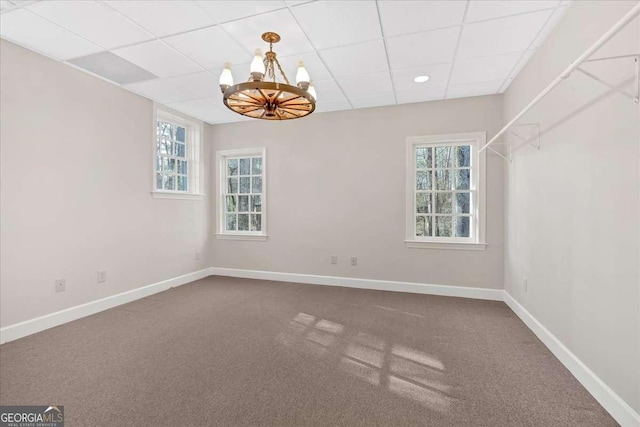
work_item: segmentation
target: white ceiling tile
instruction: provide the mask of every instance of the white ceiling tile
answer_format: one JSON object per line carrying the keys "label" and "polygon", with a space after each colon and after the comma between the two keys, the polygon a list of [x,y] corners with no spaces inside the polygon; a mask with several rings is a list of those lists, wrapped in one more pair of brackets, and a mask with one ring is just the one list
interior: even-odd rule
{"label": "white ceiling tile", "polygon": [[303,53],[311,52],[314,50],[308,39],[291,14],[288,9],[284,9],[223,24],[223,28],[233,37],[237,40],[248,50],[253,53],[256,48],[260,48],[264,51],[268,50],[268,44],[261,39],[262,34],[269,31],[277,32],[282,38],[280,42],[274,45],[273,50],[280,56],[286,56]]}
{"label": "white ceiling tile", "polygon": [[185,92],[193,93],[194,98],[202,98],[206,97],[215,99],[222,103],[222,94],[219,86],[218,77],[206,71],[186,75],[174,77],[166,79],[172,84],[180,88]]}
{"label": "white ceiling tile", "polygon": [[388,94],[370,96],[359,98],[351,98],[350,100],[354,108],[367,108],[374,107],[391,105],[395,105],[395,98],[392,92]]}
{"label": "white ceiling tile", "polygon": [[426,87],[420,90],[402,91],[397,91],[396,94],[397,103],[400,104],[422,102],[438,100],[444,99],[445,93],[445,87],[436,88],[432,87]]}
{"label": "white ceiling tile", "polygon": [[284,0],[287,5],[290,6],[295,6],[301,4],[307,3],[310,1],[314,1],[312,0]]}
{"label": "white ceiling tile", "polygon": [[335,80],[323,80],[314,82],[314,87],[317,94],[317,100],[327,101],[346,100],[345,96]]}
{"label": "white ceiling tile", "polygon": [[2,37],[34,50],[62,60],[91,54],[104,50],[98,46],[26,10],[22,9],[0,14],[0,33]]}
{"label": "white ceiling tile", "polygon": [[292,83],[295,83],[295,78],[297,71],[299,61],[303,61],[306,69],[308,72],[312,81],[331,79],[332,76],[316,52],[311,52],[311,53],[295,55],[286,57],[277,57],[285,73]]}
{"label": "white ceiling tile", "polygon": [[494,0],[488,1],[470,0],[468,8],[466,22],[473,22],[502,17],[545,9],[556,7],[558,4],[558,0],[530,0],[526,1],[520,0]]}
{"label": "white ceiling tile", "polygon": [[382,38],[376,3],[371,1],[352,1],[320,1],[312,2],[293,8],[293,12],[300,25],[316,49],[324,49]]}
{"label": "white ceiling tile", "polygon": [[168,103],[187,100],[196,98],[193,93],[185,91],[179,86],[173,83],[168,79],[155,79],[126,85],[123,87],[142,96],[161,103]]}
{"label": "white ceiling tile", "polygon": [[560,7],[553,11],[553,13],[536,37],[529,47],[533,49],[540,47],[544,41],[554,28],[563,16],[568,8],[568,6]]}
{"label": "white ceiling tile", "polygon": [[388,94],[393,92],[393,87],[391,81],[391,77],[389,72],[383,72],[379,73],[369,74],[343,78],[339,78],[338,82],[348,98],[359,98],[368,96]]}
{"label": "white ceiling tile", "polygon": [[455,63],[451,77],[450,84],[454,85],[505,79],[509,77],[512,70],[521,58],[521,53],[510,54],[470,59]]}
{"label": "white ceiling tile", "polygon": [[504,82],[504,80],[496,80],[498,81],[483,82],[460,85],[449,86],[447,90],[446,97],[447,99],[478,96],[496,94]]}
{"label": "white ceiling tile", "polygon": [[166,38],[162,40],[189,57],[205,68],[211,68],[223,66],[226,61],[232,64],[244,63],[252,61],[252,55],[243,47],[227,34],[218,26],[215,26]]}
{"label": "white ceiling tile", "polygon": [[220,107],[215,99],[202,98],[204,99],[199,99],[173,103],[168,104],[169,107],[183,113],[207,122],[212,123],[212,121],[216,116],[221,115],[222,109],[224,106]]}
{"label": "white ceiling tile", "polygon": [[515,78],[526,65],[531,58],[535,53],[536,52],[535,50],[531,50],[523,53],[521,58],[520,59],[514,67],[508,77]]}
{"label": "white ceiling tile", "polygon": [[465,10],[466,2],[462,1],[448,1],[379,1],[380,15],[385,37],[414,33],[453,26],[462,24]]}
{"label": "white ceiling tile", "polygon": [[[419,90],[425,87],[446,87],[451,69],[451,64],[443,64],[400,70],[392,70],[394,85],[396,91],[400,91]],[[429,80],[422,83],[416,83],[414,80],[415,77],[424,75],[429,76]]]}
{"label": "white ceiling tile", "polygon": [[542,11],[533,13],[472,24],[464,25],[456,58],[466,58],[486,56],[527,50],[550,15],[552,11]]}
{"label": "white ceiling tile", "polygon": [[113,53],[124,58],[133,63],[161,77],[167,77],[191,73],[202,70],[202,68],[186,57],[162,42],[158,40],[115,50]]}
{"label": "white ceiling tile", "polygon": [[399,69],[417,67],[427,65],[449,63],[453,61],[456,46],[459,32],[459,27],[431,31],[423,33],[393,37],[387,39],[387,48],[389,55],[390,64],[392,69]]}
{"label": "white ceiling tile", "polygon": [[161,37],[216,24],[216,21],[205,13],[198,5],[190,1],[129,0],[130,1],[118,0],[111,0],[106,3],[155,35]]}
{"label": "white ceiling tile", "polygon": [[325,101],[320,100],[317,102],[315,112],[321,113],[326,112],[348,110],[353,109],[349,103],[346,99],[341,100]]}
{"label": "white ceiling tile", "polygon": [[106,49],[132,44],[153,39],[153,35],[133,23],[116,11],[98,2],[86,0],[65,0],[63,1],[43,1],[28,5],[27,9],[60,26]]}
{"label": "white ceiling tile", "polygon": [[[219,1],[205,0],[197,2],[200,7],[207,12],[208,15],[215,19],[218,23],[222,23],[268,12],[286,7],[286,4],[282,1],[250,1],[246,0],[240,1],[235,0],[227,1]],[[274,29],[266,30],[267,31],[274,31]],[[275,26],[278,21],[274,21]],[[262,34],[261,32],[258,36]]]}
{"label": "white ceiling tile", "polygon": [[368,42],[360,44],[341,47],[320,51],[319,53],[322,58],[334,77],[344,77],[366,73],[373,73],[388,70],[386,55],[383,40]]}

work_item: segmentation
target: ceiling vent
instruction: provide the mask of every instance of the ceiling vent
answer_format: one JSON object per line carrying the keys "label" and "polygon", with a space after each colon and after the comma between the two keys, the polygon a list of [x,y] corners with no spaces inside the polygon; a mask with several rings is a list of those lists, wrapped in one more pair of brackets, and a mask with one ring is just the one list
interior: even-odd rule
{"label": "ceiling vent", "polygon": [[104,78],[122,85],[153,79],[158,77],[157,76],[138,66],[110,52],[102,52],[73,59],[67,62]]}

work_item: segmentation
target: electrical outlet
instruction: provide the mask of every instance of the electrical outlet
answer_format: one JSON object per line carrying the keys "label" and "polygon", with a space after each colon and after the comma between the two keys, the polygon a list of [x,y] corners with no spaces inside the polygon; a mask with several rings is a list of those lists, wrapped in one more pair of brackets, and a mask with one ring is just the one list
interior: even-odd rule
{"label": "electrical outlet", "polygon": [[201,254],[200,252],[196,252],[195,255],[195,260],[197,261],[201,260]]}
{"label": "electrical outlet", "polygon": [[523,279],[524,291],[527,292],[528,292],[528,281],[527,277],[524,277]]}
{"label": "electrical outlet", "polygon": [[62,292],[66,290],[66,279],[57,279],[55,282],[55,291],[58,292]]}
{"label": "electrical outlet", "polygon": [[102,283],[106,282],[106,271],[98,271],[97,274],[97,281],[98,283]]}
{"label": "electrical outlet", "polygon": [[338,257],[336,256],[331,256],[331,264],[335,264],[334,265],[338,263]]}
{"label": "electrical outlet", "polygon": [[352,257],[350,258],[351,266],[357,266],[358,262],[358,258],[356,257]]}

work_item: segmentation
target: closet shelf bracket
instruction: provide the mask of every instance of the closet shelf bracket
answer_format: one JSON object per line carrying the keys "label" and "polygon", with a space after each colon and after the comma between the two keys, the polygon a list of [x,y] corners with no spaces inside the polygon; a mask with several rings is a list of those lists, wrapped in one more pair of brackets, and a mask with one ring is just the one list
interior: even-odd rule
{"label": "closet shelf bracket", "polygon": [[632,54],[630,55],[624,55],[605,57],[597,58],[584,61],[583,64],[594,62],[608,61],[633,58],[635,79],[634,93],[631,94],[612,85],[590,72],[586,70],[581,66],[579,66],[575,69],[584,75],[604,85],[610,89],[632,100],[637,105],[640,101],[640,54]]}

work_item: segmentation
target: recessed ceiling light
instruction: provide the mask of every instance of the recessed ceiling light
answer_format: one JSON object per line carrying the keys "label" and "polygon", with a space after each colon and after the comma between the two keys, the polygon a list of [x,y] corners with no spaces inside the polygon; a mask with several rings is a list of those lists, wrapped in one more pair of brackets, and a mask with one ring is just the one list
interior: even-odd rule
{"label": "recessed ceiling light", "polygon": [[429,80],[429,76],[425,75],[421,75],[423,76],[418,76],[414,78],[414,82],[418,83],[422,83],[427,81]]}

